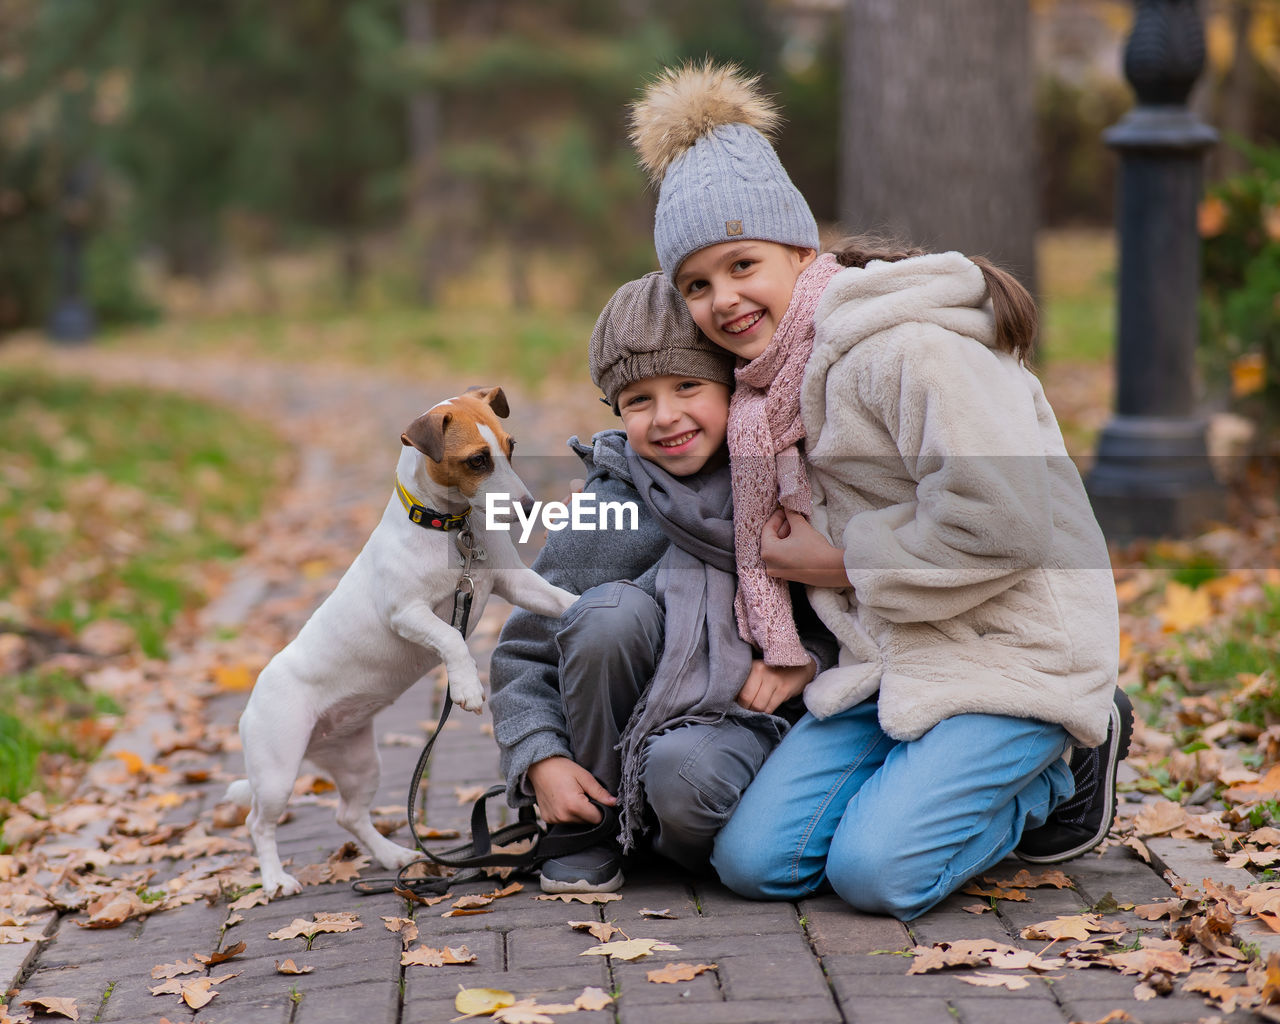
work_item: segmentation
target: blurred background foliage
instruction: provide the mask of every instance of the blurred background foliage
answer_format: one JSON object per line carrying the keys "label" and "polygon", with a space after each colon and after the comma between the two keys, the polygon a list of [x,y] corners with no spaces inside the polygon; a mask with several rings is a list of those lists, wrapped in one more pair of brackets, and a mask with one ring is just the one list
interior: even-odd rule
{"label": "blurred background foliage", "polygon": [[[230,0],[215,4],[136,0],[0,0],[0,333],[44,323],[50,309],[56,232],[67,223],[86,229],[88,298],[100,325],[143,323],[168,315],[332,316],[372,310],[496,308],[593,314],[618,281],[650,268],[652,195],[636,167],[625,136],[625,107],[645,79],[665,63],[710,55],[760,72],[789,117],[779,145],[784,162],[824,223],[835,221],[840,91],[840,0],[703,0],[694,11],[681,0],[547,0],[534,4],[503,0]],[[1116,164],[1100,136],[1132,103],[1118,60],[1133,10],[1124,0],[1028,0],[1033,14],[1039,209],[1043,228],[1109,228]],[[1205,119],[1258,146],[1280,140],[1280,0],[1205,0],[1210,62],[1195,101]],[[1209,168],[1215,181],[1246,171],[1236,151],[1223,146]],[[77,174],[89,187],[69,200],[65,183]]]}

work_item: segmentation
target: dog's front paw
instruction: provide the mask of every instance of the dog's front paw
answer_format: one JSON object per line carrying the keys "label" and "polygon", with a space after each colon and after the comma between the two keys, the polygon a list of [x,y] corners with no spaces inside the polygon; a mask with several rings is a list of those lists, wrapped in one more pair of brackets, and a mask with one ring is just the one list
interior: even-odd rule
{"label": "dog's front paw", "polygon": [[482,685],[476,675],[469,677],[459,677],[451,678],[449,684],[449,693],[453,702],[462,709],[479,714],[484,704],[484,693]]}
{"label": "dog's front paw", "polygon": [[267,893],[269,899],[298,894],[302,889],[302,884],[295,878],[283,870],[277,873],[262,870],[262,883],[263,891]]}

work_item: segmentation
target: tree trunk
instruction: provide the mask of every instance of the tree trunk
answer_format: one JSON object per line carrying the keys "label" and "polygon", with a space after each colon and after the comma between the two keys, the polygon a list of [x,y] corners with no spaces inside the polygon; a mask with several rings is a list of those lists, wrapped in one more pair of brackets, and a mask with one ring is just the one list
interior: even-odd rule
{"label": "tree trunk", "polygon": [[[438,152],[441,128],[439,96],[432,90],[420,88],[410,93],[407,100],[407,120],[410,168],[407,210],[411,253],[415,262],[417,294],[424,306],[436,302],[441,276],[442,254],[438,245],[440,208],[438,193],[441,184],[438,166]],[[435,28],[431,0],[404,0],[403,21],[406,39],[413,49],[423,49],[435,43]]]}
{"label": "tree trunk", "polygon": [[1230,8],[1230,21],[1235,44],[1234,59],[1227,70],[1220,98],[1218,124],[1222,131],[1224,144],[1215,147],[1211,154],[1211,174],[1214,178],[1233,176],[1246,170],[1250,163],[1232,143],[1234,136],[1251,140],[1256,75],[1255,60],[1250,47],[1249,37],[1252,24],[1254,0],[1234,0]]}
{"label": "tree trunk", "polygon": [[1028,3],[1021,0],[852,0],[846,6],[843,61],[840,217],[846,231],[887,231],[934,251],[951,249],[988,256],[1012,271],[1035,292],[1036,158]]}

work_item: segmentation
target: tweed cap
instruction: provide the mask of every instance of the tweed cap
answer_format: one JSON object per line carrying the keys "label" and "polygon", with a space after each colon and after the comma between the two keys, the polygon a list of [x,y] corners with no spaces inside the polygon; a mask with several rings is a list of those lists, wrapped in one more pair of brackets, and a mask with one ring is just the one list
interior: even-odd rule
{"label": "tweed cap", "polygon": [[618,394],[627,386],[643,379],[666,375],[685,375],[733,385],[736,356],[708,340],[695,323],[683,300],[662,273],[655,271],[621,286],[605,306],[596,323],[589,345],[589,367],[592,380],[601,390],[616,413]]}

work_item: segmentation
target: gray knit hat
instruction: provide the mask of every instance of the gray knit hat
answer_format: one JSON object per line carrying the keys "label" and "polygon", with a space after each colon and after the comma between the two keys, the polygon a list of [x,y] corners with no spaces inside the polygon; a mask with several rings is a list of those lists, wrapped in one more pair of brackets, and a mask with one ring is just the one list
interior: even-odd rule
{"label": "gray knit hat", "polygon": [[589,368],[593,382],[601,389],[610,405],[618,412],[617,399],[621,390],[639,380],[664,375],[686,375],[733,385],[736,356],[708,340],[693,321],[683,300],[660,272],[652,272],[619,288],[603,309],[594,328],[589,345]]}
{"label": "gray knit hat", "polygon": [[808,205],[783,168],[768,137],[780,122],[776,106],[758,91],[759,77],[749,77],[736,67],[706,64],[666,70],[632,108],[632,138],[643,166],[660,186],[655,222],[655,248],[663,271],[672,283],[681,264],[692,253],[707,246],[736,239],[757,239],[816,249],[820,246],[817,224]]}

